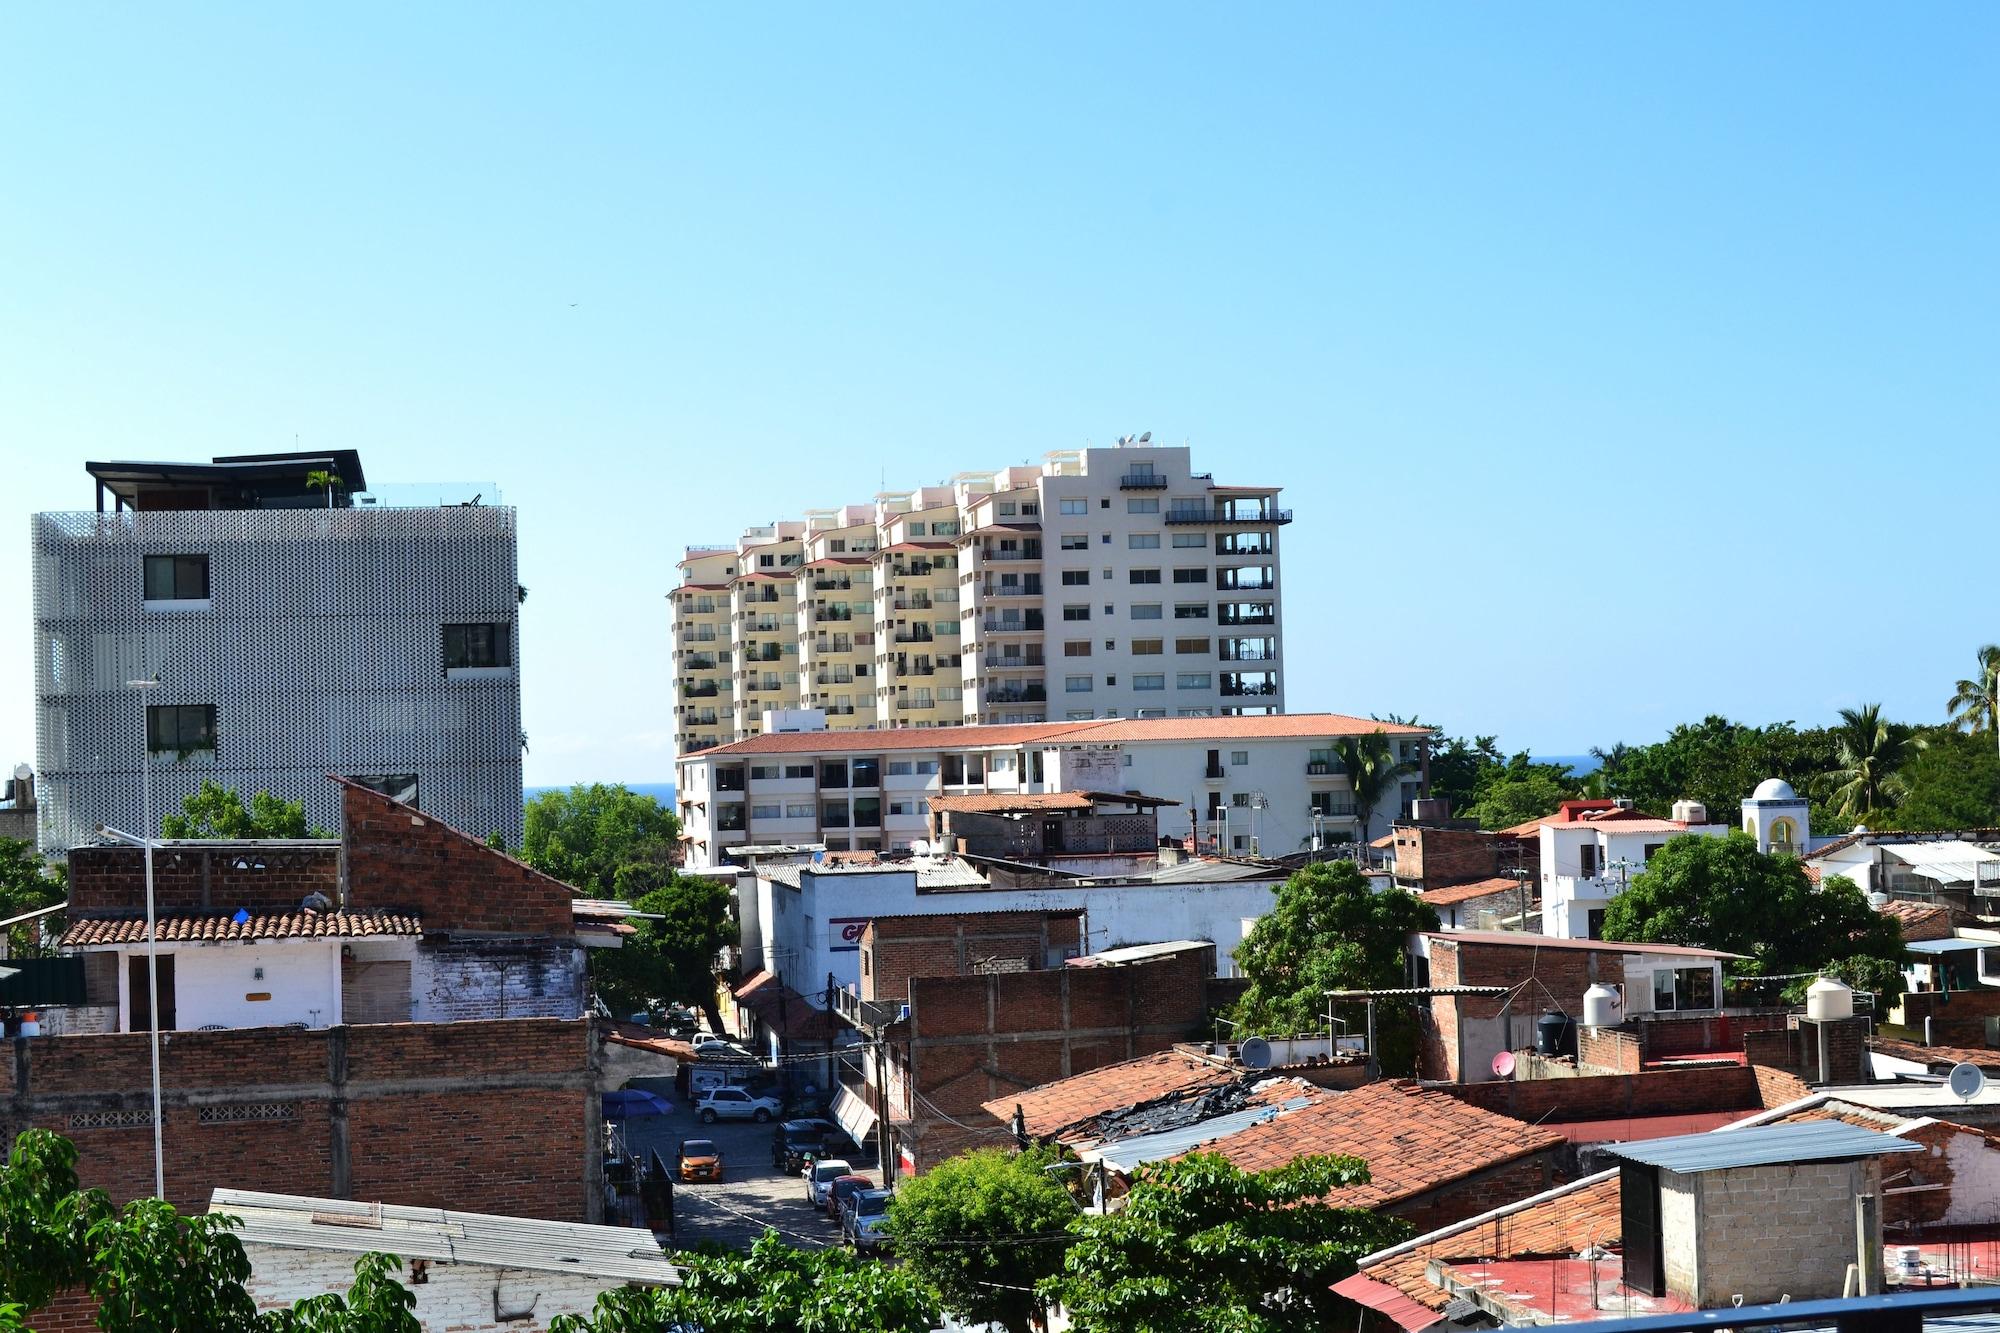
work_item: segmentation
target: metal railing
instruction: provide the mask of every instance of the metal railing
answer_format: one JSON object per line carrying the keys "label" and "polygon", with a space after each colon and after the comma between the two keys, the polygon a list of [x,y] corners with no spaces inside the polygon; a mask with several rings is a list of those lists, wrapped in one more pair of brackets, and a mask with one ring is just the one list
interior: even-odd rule
{"label": "metal railing", "polygon": [[1119,482],[1119,490],[1157,490],[1164,489],[1169,485],[1168,480],[1164,475],[1148,473],[1132,473],[1122,476]]}
{"label": "metal railing", "polygon": [[1249,526],[1290,524],[1293,520],[1292,510],[1280,509],[1244,514],[1212,509],[1172,509],[1164,516],[1167,525],[1240,524]]}

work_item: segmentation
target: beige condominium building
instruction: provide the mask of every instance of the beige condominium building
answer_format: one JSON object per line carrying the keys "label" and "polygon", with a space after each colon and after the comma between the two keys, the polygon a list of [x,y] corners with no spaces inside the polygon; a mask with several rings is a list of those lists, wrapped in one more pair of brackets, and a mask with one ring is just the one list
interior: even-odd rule
{"label": "beige condominium building", "polygon": [[1291,513],[1277,507],[1278,487],[1225,484],[1192,469],[1188,447],[1155,446],[1143,437],[1109,448],[1049,453],[1040,465],[961,474],[951,484],[879,494],[873,503],[818,510],[746,531],[734,545],[688,547],[673,599],[677,750],[683,755],[759,735],[766,711],[823,709],[829,729],[942,727],[1133,718],[1256,716],[1283,712],[1278,538]]}

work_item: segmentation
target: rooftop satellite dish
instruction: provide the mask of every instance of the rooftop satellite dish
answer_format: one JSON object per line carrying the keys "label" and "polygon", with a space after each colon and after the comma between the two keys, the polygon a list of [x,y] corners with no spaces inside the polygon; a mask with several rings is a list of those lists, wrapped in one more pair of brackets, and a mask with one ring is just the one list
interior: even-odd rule
{"label": "rooftop satellite dish", "polygon": [[1495,1055],[1491,1063],[1492,1070],[1496,1077],[1504,1079],[1512,1077],[1515,1070],[1515,1055],[1510,1051],[1501,1051]]}
{"label": "rooftop satellite dish", "polygon": [[1139,437],[1139,443],[1143,444],[1151,442],[1151,432],[1147,431]]}
{"label": "rooftop satellite dish", "polygon": [[33,776],[33,771],[30,765],[23,763],[17,765],[12,773],[16,780],[25,781]]}
{"label": "rooftop satellite dish", "polygon": [[1962,1062],[1953,1066],[1947,1077],[1947,1085],[1951,1092],[1962,1101],[1970,1102],[1982,1093],[1986,1084],[1986,1076],[1979,1066],[1970,1062]]}
{"label": "rooftop satellite dish", "polygon": [[1254,1036],[1245,1039],[1239,1046],[1238,1055],[1239,1062],[1246,1068],[1255,1069],[1268,1069],[1272,1066],[1273,1054],[1270,1044],[1266,1039]]}

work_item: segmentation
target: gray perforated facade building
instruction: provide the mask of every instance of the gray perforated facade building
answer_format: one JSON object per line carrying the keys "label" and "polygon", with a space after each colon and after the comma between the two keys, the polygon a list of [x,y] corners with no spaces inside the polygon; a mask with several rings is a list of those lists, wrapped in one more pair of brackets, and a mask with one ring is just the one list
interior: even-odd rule
{"label": "gray perforated facade building", "polygon": [[[94,839],[99,825],[140,828],[141,760],[152,765],[155,820],[209,778],[246,796],[262,789],[305,804],[310,821],[332,831],[340,822],[339,791],[324,775],[359,778],[479,836],[496,831],[518,846],[522,821],[516,530],[511,507],[457,504],[398,507],[370,503],[358,456],[341,450],[329,455],[265,455],[199,464],[89,464],[99,488],[96,511],[36,514],[33,524],[39,838],[51,852]],[[333,485],[306,486],[307,475],[333,472]]]}

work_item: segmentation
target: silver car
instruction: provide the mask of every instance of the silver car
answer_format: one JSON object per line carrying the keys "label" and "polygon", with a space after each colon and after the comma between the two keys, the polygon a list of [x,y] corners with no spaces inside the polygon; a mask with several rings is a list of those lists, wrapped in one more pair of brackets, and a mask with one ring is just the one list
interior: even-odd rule
{"label": "silver car", "polygon": [[815,1209],[823,1212],[826,1206],[827,1196],[833,1181],[843,1176],[854,1174],[853,1169],[847,1161],[842,1159],[822,1159],[814,1162],[804,1176],[808,1201]]}
{"label": "silver car", "polygon": [[758,1123],[766,1123],[779,1116],[783,1106],[777,1098],[755,1095],[740,1087],[723,1086],[709,1089],[697,1100],[695,1110],[701,1123],[712,1124],[721,1119],[753,1120]]}

